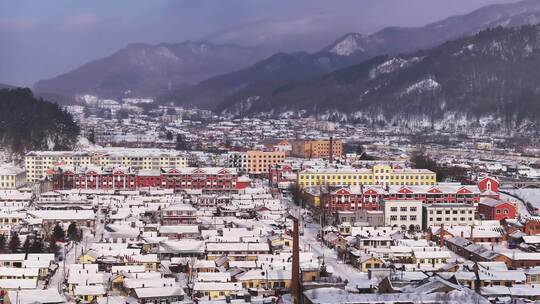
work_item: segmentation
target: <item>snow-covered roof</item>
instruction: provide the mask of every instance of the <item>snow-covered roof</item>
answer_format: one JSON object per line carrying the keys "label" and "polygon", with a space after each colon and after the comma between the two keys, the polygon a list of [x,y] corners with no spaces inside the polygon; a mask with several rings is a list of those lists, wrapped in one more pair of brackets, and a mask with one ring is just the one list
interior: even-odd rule
{"label": "snow-covered roof", "polygon": [[193,289],[195,291],[239,291],[243,290],[242,284],[238,282],[195,282]]}
{"label": "snow-covered roof", "polygon": [[12,291],[8,291],[9,298],[13,301],[18,298],[18,303],[23,304],[33,304],[37,303],[44,304],[48,304],[65,303],[67,302],[66,298],[55,289],[30,289],[28,290]]}
{"label": "snow-covered roof", "polygon": [[167,286],[163,287],[159,287],[141,288],[136,288],[135,291],[136,296],[140,299],[147,298],[171,297],[176,296],[183,296],[185,293],[183,289],[179,286]]}

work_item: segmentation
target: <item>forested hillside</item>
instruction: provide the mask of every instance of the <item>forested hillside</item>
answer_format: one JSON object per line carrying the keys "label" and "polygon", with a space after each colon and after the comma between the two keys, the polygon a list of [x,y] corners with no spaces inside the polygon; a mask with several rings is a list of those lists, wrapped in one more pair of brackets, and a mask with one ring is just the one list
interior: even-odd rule
{"label": "forested hillside", "polygon": [[56,104],[40,99],[35,98],[30,89],[16,88],[18,89],[0,89],[0,146],[8,151],[16,153],[23,153],[26,151],[36,149],[53,149],[58,150],[71,149],[76,142],[80,130],[70,114],[63,110]]}

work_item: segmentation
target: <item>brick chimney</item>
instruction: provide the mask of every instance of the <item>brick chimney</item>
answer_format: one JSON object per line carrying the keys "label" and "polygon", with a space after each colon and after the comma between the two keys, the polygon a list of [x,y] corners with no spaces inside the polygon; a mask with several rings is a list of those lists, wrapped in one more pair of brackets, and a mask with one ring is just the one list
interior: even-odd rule
{"label": "brick chimney", "polygon": [[300,278],[299,273],[300,275],[299,254],[299,222],[297,218],[293,216],[293,240],[292,269],[291,288],[291,292],[293,304],[298,304],[300,297]]}
{"label": "brick chimney", "polygon": [[331,165],[333,162],[333,138],[331,135],[329,145],[329,161]]}
{"label": "brick chimney", "polygon": [[442,247],[444,246],[444,224],[441,224],[441,226],[439,232],[439,246]]}

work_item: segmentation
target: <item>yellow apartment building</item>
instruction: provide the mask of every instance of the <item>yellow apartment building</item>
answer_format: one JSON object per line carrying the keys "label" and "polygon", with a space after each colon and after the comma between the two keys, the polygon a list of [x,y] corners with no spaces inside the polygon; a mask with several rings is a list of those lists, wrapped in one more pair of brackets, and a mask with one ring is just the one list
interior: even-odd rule
{"label": "yellow apartment building", "polygon": [[5,165],[0,165],[0,189],[4,190],[5,189],[17,189],[26,186],[26,171],[23,169],[13,165]]}
{"label": "yellow apartment building", "polygon": [[33,151],[26,154],[25,159],[25,167],[28,182],[35,182],[45,177],[52,168],[59,165],[74,166],[82,166],[91,164],[91,155],[87,152],[59,151]]}
{"label": "yellow apartment building", "polygon": [[157,170],[164,167],[169,168],[179,168],[187,166],[187,158],[182,152],[171,150],[132,148],[107,148],[98,150],[86,151],[35,151],[27,153],[25,157],[25,161],[26,177],[28,182],[35,182],[47,176],[49,170],[56,166],[75,166],[73,167],[92,165],[102,166],[111,165],[127,166],[137,170]]}
{"label": "yellow apartment building", "polygon": [[389,165],[379,164],[370,169],[365,168],[357,169],[349,167],[335,168],[316,168],[304,170],[298,173],[297,184],[301,188],[316,186],[347,186],[370,185],[380,185],[384,186],[391,185],[432,185],[436,183],[436,173],[425,169],[413,169],[409,168],[399,169],[394,169]]}

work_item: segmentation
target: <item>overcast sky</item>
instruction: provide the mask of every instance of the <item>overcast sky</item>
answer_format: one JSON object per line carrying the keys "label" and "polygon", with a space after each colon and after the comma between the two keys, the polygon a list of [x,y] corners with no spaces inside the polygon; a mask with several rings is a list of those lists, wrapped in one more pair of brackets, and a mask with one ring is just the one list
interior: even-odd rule
{"label": "overcast sky", "polygon": [[[330,43],[340,35],[350,32],[370,33],[388,25],[419,26],[453,15],[466,13],[482,6],[495,3],[512,2],[517,0],[90,0],[0,0],[0,83],[31,86],[37,80],[51,77],[75,68],[91,60],[108,55],[132,42],[160,43],[207,39],[221,43],[233,43],[269,47],[275,50],[288,51],[302,49],[312,50]],[[296,38],[287,40],[282,38],[287,36]],[[308,37],[304,41],[298,37]]]}

